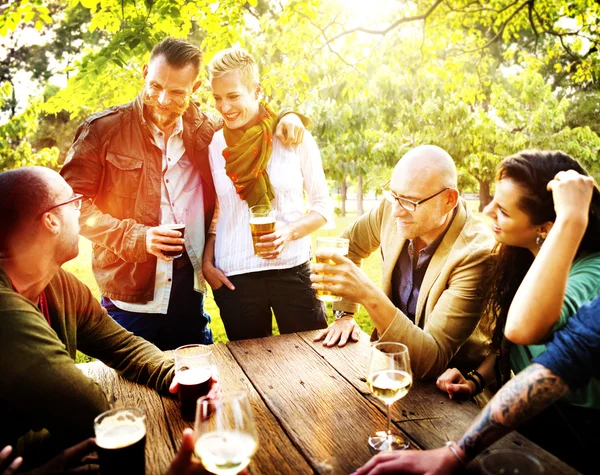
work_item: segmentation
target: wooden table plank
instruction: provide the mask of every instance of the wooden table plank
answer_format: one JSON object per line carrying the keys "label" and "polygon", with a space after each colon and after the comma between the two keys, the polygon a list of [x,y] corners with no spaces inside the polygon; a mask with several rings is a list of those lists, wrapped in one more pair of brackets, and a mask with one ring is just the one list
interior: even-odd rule
{"label": "wooden table plank", "polygon": [[168,432],[163,429],[167,424],[161,396],[157,392],[146,387],[129,381],[117,375],[115,371],[99,361],[81,364],[77,366],[89,377],[98,383],[104,391],[112,407],[134,406],[142,409],[146,412],[147,424],[146,474],[151,475],[163,475],[167,470],[176,451]]}
{"label": "wooden table plank", "polygon": [[[251,403],[259,437],[259,447],[248,468],[250,474],[308,474],[313,472],[307,462],[291,441],[260,397],[225,345],[216,343],[213,347],[213,361],[218,370],[219,378],[224,394],[235,391],[245,391]],[[186,427],[193,427],[193,424],[182,420],[176,400],[165,400],[164,403],[169,431],[176,441],[176,447],[180,447],[182,430]]]}
{"label": "wooden table plank", "polygon": [[372,456],[367,443],[368,436],[385,429],[386,420],[382,413],[369,403],[339,374],[307,345],[301,337],[293,334],[267,338],[229,342],[227,346],[254,386],[290,437],[302,452],[316,472],[324,474],[349,473],[368,461]]}
{"label": "wooden table plank", "polygon": [[[448,440],[458,440],[465,432],[479,412],[477,405],[470,401],[462,401],[450,400],[447,396],[437,389],[432,381],[414,381],[413,386],[407,396],[393,405],[392,420],[422,448],[427,449],[440,447]],[[342,348],[337,347],[329,348],[313,340],[318,331],[311,331],[297,334],[340,373],[352,385],[384,413],[385,405],[371,395],[366,380],[370,348],[369,334],[362,332],[358,342],[348,344]],[[491,449],[506,448],[523,450],[537,457],[551,473],[575,474],[577,472],[559,459],[515,431],[491,445]]]}

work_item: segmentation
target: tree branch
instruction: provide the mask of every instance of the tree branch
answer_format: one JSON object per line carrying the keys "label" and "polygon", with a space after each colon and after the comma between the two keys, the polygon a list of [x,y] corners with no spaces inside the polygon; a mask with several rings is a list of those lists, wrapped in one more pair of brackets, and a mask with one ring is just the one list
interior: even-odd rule
{"label": "tree branch", "polygon": [[342,32],[330,39],[326,39],[327,43],[331,43],[342,37],[355,32],[361,32],[374,35],[385,35],[402,24],[422,20],[426,20],[433,12],[444,0],[436,0],[436,2],[423,14],[411,17],[404,17],[399,19],[383,30],[374,30],[361,27],[358,27],[348,30]]}

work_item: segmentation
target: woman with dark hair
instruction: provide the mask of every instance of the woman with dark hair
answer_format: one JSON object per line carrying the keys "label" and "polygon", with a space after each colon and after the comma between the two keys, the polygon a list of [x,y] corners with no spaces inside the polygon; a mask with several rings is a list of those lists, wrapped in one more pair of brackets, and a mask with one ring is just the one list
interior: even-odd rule
{"label": "woman with dark hair", "polygon": [[[474,396],[495,381],[500,384],[506,381],[512,371],[518,373],[530,364],[532,359],[545,351],[545,344],[555,331],[563,327],[580,306],[596,297],[600,291],[600,192],[581,165],[565,153],[553,151],[526,151],[505,159],[499,166],[494,200],[485,208],[485,214],[490,217],[497,242],[495,255],[484,283],[486,287],[486,322],[495,326],[491,354],[478,369],[464,376],[455,368],[449,369],[438,378],[437,386],[451,397]],[[593,380],[590,384],[581,390],[571,392],[557,406],[560,413],[559,419],[566,419],[576,438],[587,429],[578,422],[598,420],[600,405],[600,382]],[[555,453],[557,449],[538,436],[543,433],[564,447],[569,434],[561,434],[557,428],[539,430],[539,425],[534,434],[525,429],[526,434]]]}

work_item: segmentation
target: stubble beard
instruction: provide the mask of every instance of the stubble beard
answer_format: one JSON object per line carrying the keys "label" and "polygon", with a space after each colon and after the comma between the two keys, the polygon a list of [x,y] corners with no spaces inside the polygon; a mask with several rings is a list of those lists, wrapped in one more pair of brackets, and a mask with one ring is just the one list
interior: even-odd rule
{"label": "stubble beard", "polygon": [[168,110],[164,112],[160,112],[158,101],[149,96],[144,88],[143,95],[144,109],[150,120],[160,129],[164,129],[172,127],[185,112],[190,102],[190,98],[186,97],[181,106],[174,103],[168,106]]}

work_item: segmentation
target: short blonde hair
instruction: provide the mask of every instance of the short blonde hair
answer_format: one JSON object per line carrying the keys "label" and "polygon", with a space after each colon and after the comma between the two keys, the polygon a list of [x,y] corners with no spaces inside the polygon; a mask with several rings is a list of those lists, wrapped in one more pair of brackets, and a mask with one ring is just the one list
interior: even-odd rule
{"label": "short blonde hair", "polygon": [[259,79],[258,66],[250,53],[244,49],[237,47],[222,50],[213,57],[208,66],[209,77],[209,81],[223,76],[229,73],[237,71],[239,72],[242,83],[247,86],[249,90],[254,89],[259,83]]}

